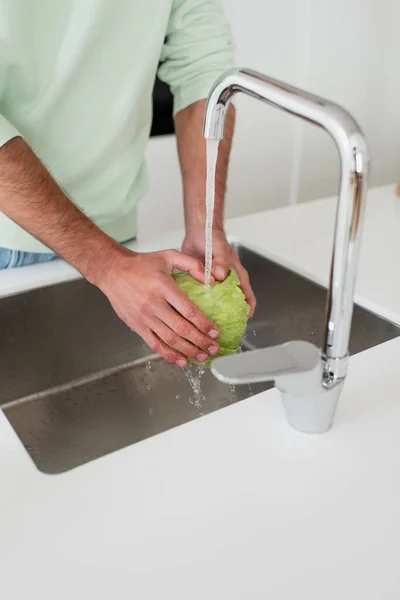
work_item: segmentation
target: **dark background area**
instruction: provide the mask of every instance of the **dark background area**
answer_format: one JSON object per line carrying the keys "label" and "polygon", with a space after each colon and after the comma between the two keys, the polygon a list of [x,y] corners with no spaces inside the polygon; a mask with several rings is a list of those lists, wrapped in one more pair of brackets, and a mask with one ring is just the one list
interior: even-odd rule
{"label": "dark background area", "polygon": [[173,98],[168,86],[157,78],[156,78],[153,90],[153,117],[150,137],[157,136],[174,134],[173,109]]}

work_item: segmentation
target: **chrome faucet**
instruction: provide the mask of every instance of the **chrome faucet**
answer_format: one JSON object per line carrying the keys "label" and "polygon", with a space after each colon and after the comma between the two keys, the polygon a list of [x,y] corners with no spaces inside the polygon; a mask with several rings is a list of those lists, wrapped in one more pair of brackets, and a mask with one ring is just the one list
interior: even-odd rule
{"label": "chrome faucet", "polygon": [[331,427],[347,371],[349,341],[353,308],[353,297],[360,246],[367,184],[368,156],[365,139],[358,125],[345,109],[336,104],[256,72],[246,69],[235,69],[227,72],[216,81],[209,94],[205,112],[203,134],[206,139],[221,140],[224,135],[225,118],[229,103],[237,92],[242,92],[275,107],[286,111],[323,128],[331,135],[340,153],[341,174],[329,287],[327,297],[325,333],[322,350],[305,341],[294,341],[278,346],[216,359],[212,364],[212,372],[219,380],[235,384],[274,381],[281,394],[289,423],[296,429],[309,433],[323,433]]}

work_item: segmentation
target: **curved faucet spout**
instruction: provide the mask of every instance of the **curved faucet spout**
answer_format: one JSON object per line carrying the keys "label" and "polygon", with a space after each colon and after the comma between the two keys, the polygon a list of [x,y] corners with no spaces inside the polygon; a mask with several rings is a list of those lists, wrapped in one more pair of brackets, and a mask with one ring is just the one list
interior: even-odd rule
{"label": "curved faucet spout", "polygon": [[228,105],[236,93],[244,93],[277,108],[288,112],[325,129],[334,140],[340,155],[341,173],[329,288],[327,298],[325,335],[322,347],[322,383],[325,388],[339,385],[346,375],[349,339],[352,319],[354,290],[360,245],[366,190],[368,167],[368,156],[366,142],[360,127],[346,110],[334,103],[251,70],[245,69],[233,69],[221,76],[212,87],[206,106],[203,132],[205,139],[223,139],[225,120]]}

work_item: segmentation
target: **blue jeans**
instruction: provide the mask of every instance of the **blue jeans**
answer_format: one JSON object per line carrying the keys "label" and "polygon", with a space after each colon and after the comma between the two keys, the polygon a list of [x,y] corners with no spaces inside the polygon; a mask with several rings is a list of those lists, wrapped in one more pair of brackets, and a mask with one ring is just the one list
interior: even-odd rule
{"label": "blue jeans", "polygon": [[5,269],[25,266],[40,263],[48,262],[58,258],[54,253],[39,253],[27,252],[16,250],[11,250],[0,247],[0,269]]}
{"label": "blue jeans", "polygon": [[[16,250],[12,250],[0,247],[0,270],[3,269],[13,268],[48,262],[57,259],[57,255],[53,253],[43,253],[27,252]],[[125,244],[136,239],[134,236],[133,238],[129,239],[121,243]]]}

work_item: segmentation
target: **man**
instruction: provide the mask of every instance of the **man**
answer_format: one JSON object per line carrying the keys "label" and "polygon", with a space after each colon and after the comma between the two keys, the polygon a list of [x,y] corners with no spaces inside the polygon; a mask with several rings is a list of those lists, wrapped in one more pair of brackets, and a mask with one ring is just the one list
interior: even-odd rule
{"label": "man", "polygon": [[[218,0],[0,0],[0,268],[43,262],[58,255],[79,270],[82,275],[104,293],[120,318],[143,338],[152,349],[170,362],[185,366],[189,356],[203,362],[218,350],[218,330],[177,287],[170,274],[176,268],[186,270],[199,280],[204,281],[205,170],[205,145],[201,131],[206,96],[216,77],[232,65],[232,42],[229,29]],[[136,204],[146,189],[144,153],[150,130],[152,88],[160,59],[159,77],[169,84],[173,93],[177,143],[183,181],[186,234],[181,253],[172,250],[145,254],[132,253],[121,244],[136,235]],[[253,313],[255,302],[247,274],[226,239],[223,227],[223,206],[228,160],[234,123],[234,113],[231,107],[217,167],[215,216],[213,234],[213,277],[220,280],[225,278],[231,265],[238,270],[242,287]]]}

